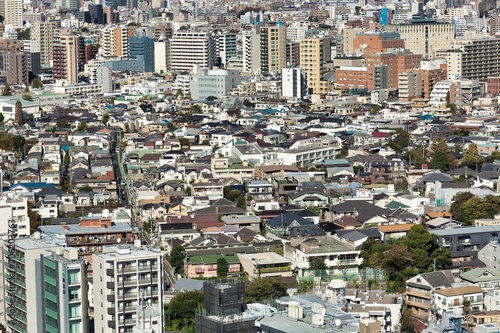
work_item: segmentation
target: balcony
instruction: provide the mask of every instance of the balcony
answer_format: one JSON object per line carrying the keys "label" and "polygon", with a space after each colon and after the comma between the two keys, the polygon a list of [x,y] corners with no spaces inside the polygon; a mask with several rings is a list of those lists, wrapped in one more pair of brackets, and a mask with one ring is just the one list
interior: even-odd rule
{"label": "balcony", "polygon": [[107,314],[110,315],[114,315],[116,314],[115,307],[108,307],[107,310]]}
{"label": "balcony", "polygon": [[119,321],[119,326],[127,326],[134,325],[136,324],[136,320],[134,319],[124,319],[123,321],[123,319]]}
{"label": "balcony", "polygon": [[117,328],[116,327],[116,324],[114,320],[110,320],[109,319],[108,324],[107,326],[113,329]]}
{"label": "balcony", "polygon": [[135,313],[137,309],[137,306],[124,306],[126,307],[122,307],[118,308],[118,312],[121,313],[127,312],[131,312]]}

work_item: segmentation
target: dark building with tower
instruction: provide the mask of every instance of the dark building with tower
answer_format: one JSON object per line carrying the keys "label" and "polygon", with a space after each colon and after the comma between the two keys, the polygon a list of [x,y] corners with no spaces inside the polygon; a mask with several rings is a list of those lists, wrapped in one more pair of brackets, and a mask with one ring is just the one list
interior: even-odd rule
{"label": "dark building with tower", "polygon": [[245,301],[245,284],[241,281],[227,279],[208,282],[204,283],[203,291],[204,295],[204,305],[202,310],[196,315],[195,328],[195,333],[254,333],[259,331],[255,325],[255,317],[243,315],[246,308]]}

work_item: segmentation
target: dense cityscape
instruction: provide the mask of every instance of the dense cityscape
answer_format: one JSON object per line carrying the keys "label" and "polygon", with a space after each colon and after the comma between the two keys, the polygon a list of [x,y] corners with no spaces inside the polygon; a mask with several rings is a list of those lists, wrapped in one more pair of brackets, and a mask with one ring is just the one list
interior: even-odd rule
{"label": "dense cityscape", "polygon": [[315,1],[267,0],[229,1],[207,0],[0,0],[0,331],[7,333],[158,333],[181,332],[204,333],[500,333],[500,212],[500,2],[488,0],[327,0]]}

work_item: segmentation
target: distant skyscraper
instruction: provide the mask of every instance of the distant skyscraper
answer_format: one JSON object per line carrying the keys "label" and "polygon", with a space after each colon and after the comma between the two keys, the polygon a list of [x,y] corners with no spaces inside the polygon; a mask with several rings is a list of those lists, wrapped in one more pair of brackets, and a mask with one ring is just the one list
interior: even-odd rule
{"label": "distant skyscraper", "polygon": [[105,24],[106,23],[102,4],[97,4],[99,5],[89,5],[90,22],[87,23],[101,24]]}
{"label": "distant skyscraper", "polygon": [[130,30],[130,34],[128,27],[104,27],[100,32],[99,43],[104,56],[117,56],[127,60],[128,56],[128,45],[129,37],[132,35],[133,29]]}
{"label": "distant skyscraper", "polygon": [[159,73],[165,72],[170,69],[170,45],[169,41],[165,40],[159,40],[154,43],[154,72]]}

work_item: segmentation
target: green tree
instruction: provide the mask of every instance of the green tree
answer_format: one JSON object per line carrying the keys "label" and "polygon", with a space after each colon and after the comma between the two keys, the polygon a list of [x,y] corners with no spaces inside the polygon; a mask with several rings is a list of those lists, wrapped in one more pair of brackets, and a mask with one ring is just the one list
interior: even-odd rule
{"label": "green tree", "polygon": [[459,142],[455,142],[453,149],[454,152],[457,153],[462,153],[463,151],[463,147],[461,143]]}
{"label": "green tree", "polygon": [[403,150],[401,149],[408,147],[410,143],[410,133],[405,130],[401,128],[398,128],[392,135],[390,140],[388,144],[392,149],[399,153]]}
{"label": "green tree", "polygon": [[28,203],[28,215],[30,222],[30,234],[33,234],[41,224],[41,217],[37,212],[33,210],[35,208],[32,204]]}
{"label": "green tree", "polygon": [[79,132],[84,132],[86,131],[88,126],[86,122],[82,122],[78,125],[77,130]]}
{"label": "green tree", "polygon": [[446,171],[449,170],[449,159],[450,151],[444,138],[442,138],[433,140],[431,147],[432,152],[430,164],[432,168],[438,169],[442,171]]}
{"label": "green tree", "polygon": [[2,96],[10,96],[12,95],[12,91],[9,84],[7,83],[6,83],[3,88],[2,92]]}
{"label": "green tree", "polygon": [[20,135],[13,135],[12,138],[13,148],[14,146],[15,151],[21,152],[21,156],[24,158],[25,153],[25,149],[26,141],[25,137]]}
{"label": "green tree", "polygon": [[176,269],[176,271],[179,271],[183,269],[184,265],[185,254],[185,250],[184,247],[180,246],[175,246],[171,251],[170,255],[169,255],[168,259],[172,267]]}
{"label": "green tree", "polygon": [[217,261],[217,277],[222,278],[226,277],[228,276],[229,268],[229,264],[225,258],[224,257],[220,257]]}
{"label": "green tree", "polygon": [[401,323],[400,332],[403,333],[415,333],[415,327],[413,323],[412,315],[412,311],[405,305],[402,312],[401,319]]}
{"label": "green tree", "polygon": [[43,87],[43,84],[40,79],[36,78],[34,79],[33,79],[31,83],[32,87],[32,88],[37,89],[39,89]]}
{"label": "green tree", "polygon": [[3,113],[0,113],[0,123],[3,123],[4,121],[4,117]]}
{"label": "green tree", "polygon": [[459,221],[462,221],[462,205],[468,200],[474,196],[471,192],[465,191],[464,192],[460,192],[455,195],[453,199],[453,201],[450,207],[450,214],[451,212],[453,218]]}
{"label": "green tree", "polygon": [[464,202],[461,208],[462,210],[462,214],[459,220],[468,225],[473,225],[475,219],[479,219],[486,218],[490,217],[489,212],[488,202],[484,199],[477,196],[474,196],[465,202]]}
{"label": "green tree", "polygon": [[22,95],[22,99],[28,101],[33,101],[33,98],[31,94],[27,93],[23,93]]}
{"label": "green tree", "polygon": [[202,307],[204,300],[204,296],[202,292],[197,290],[182,292],[173,297],[170,302],[166,307],[165,313],[167,318],[167,328],[170,330],[195,333],[195,318],[196,312]]}
{"label": "green tree", "polygon": [[67,120],[63,118],[61,118],[56,121],[56,127],[59,128],[69,128],[69,124]]}
{"label": "green tree", "polygon": [[241,208],[246,209],[246,200],[244,195],[242,194],[241,194],[236,198],[235,202],[237,207]]}
{"label": "green tree", "polygon": [[108,121],[109,123],[110,117],[109,113],[105,113],[102,117],[101,121],[103,125],[107,125]]}
{"label": "green tree", "polygon": [[409,185],[409,184],[406,178],[402,178],[395,182],[394,187],[397,192],[401,192],[408,191]]}
{"label": "green tree", "polygon": [[476,169],[476,164],[478,163],[479,157],[479,153],[477,145],[474,143],[470,143],[467,147],[467,148],[464,152],[463,156],[461,160],[461,165],[463,166],[467,166],[470,168]]}
{"label": "green tree", "polygon": [[312,270],[326,270],[327,268],[327,266],[322,258],[316,257],[315,257],[310,261],[309,266],[309,268]]}
{"label": "green tree", "polygon": [[189,149],[190,145],[190,143],[189,139],[185,138],[179,138],[179,143],[181,147],[181,148],[185,148]]}
{"label": "green tree", "polygon": [[249,303],[260,302],[268,300],[275,299],[288,295],[287,291],[287,287],[286,283],[282,281],[275,278],[269,277],[265,277],[254,280],[247,288],[246,293],[246,302]]}

